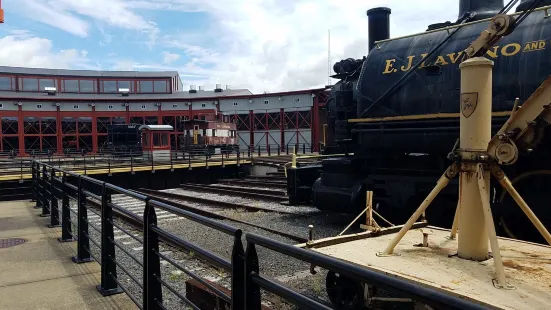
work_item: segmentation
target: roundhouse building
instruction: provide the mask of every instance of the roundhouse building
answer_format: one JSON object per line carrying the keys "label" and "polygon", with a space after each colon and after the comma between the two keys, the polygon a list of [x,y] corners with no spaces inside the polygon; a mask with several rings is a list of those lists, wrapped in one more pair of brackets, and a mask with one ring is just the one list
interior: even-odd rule
{"label": "roundhouse building", "polygon": [[245,89],[232,89],[218,85],[213,91],[192,85],[186,91],[177,72],[96,71],[0,67],[0,153],[15,153],[25,155],[40,153],[62,153],[69,149],[77,151],[100,152],[107,141],[107,125],[128,123],[137,124],[171,124],[175,130],[171,135],[172,147],[177,148],[179,124],[183,119],[213,119],[221,113],[237,123],[239,145],[244,149],[261,146],[264,150],[267,146],[284,148],[286,144],[305,144],[309,148],[318,149],[320,130],[319,124],[319,107],[323,106],[324,93],[322,89],[282,93],[256,95]]}

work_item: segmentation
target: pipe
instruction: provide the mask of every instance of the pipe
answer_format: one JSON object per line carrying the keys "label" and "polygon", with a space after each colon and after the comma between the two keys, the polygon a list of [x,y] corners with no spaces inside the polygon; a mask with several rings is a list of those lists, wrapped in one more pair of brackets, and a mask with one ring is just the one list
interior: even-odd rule
{"label": "pipe", "polygon": [[368,17],[369,52],[373,49],[376,41],[385,40],[390,38],[390,19],[391,9],[384,7],[378,7],[368,10],[366,13]]}

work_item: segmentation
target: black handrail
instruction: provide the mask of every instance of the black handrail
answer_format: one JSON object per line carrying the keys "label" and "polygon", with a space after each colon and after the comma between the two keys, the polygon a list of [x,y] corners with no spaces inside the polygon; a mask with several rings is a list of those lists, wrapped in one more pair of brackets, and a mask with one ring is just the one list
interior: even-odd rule
{"label": "black handrail", "polygon": [[[230,303],[232,309],[244,309],[244,294],[242,288],[235,286],[243,283],[244,250],[241,239],[242,234],[240,229],[188,211],[182,210],[168,204],[153,200],[143,194],[92,178],[61,169],[52,165],[34,160],[30,164],[33,181],[32,189],[38,205],[42,210],[42,215],[51,217],[51,224],[61,224],[61,242],[77,241],[77,254],[72,260],[76,263],[84,263],[96,260],[101,266],[101,282],[97,287],[103,296],[131,292],[117,278],[117,269],[128,275],[142,290],[141,299],[133,295],[129,295],[139,308],[148,309],[164,309],[162,298],[163,286],[179,297],[184,297],[169,286],[168,281],[161,279],[160,266],[161,258],[181,270],[185,270],[195,279],[213,291],[217,292],[223,300]],[[230,260],[204,249],[157,226],[156,209],[165,210],[207,227],[217,230],[234,238]],[[231,296],[225,294],[208,281],[192,273],[159,252],[159,244],[162,240],[180,249],[190,249],[210,265],[231,272],[232,281]],[[131,234],[129,235],[143,245],[143,260],[139,260],[117,242],[114,237],[114,227],[123,228],[113,222],[114,216],[121,216],[126,220],[141,225],[139,232],[143,234],[143,240]],[[128,210],[114,203],[111,198],[113,194],[119,194],[145,202],[143,217]],[[143,279],[138,279],[117,261],[116,248],[132,258],[142,270]],[[88,219],[88,211],[101,217],[101,228],[92,225]],[[99,241],[90,238],[89,227],[101,234]],[[100,248],[101,257],[94,253],[90,248],[90,244]],[[76,200],[77,212],[71,210],[69,199]],[[61,211],[57,206],[58,200],[62,200]],[[77,228],[76,236],[72,231],[73,226]],[[129,234],[127,230],[121,228],[122,232]],[[96,212],[91,207],[97,208],[101,212]],[[71,212],[77,217],[72,219]],[[185,298],[184,302],[192,303]],[[195,309],[199,307],[192,304]]]}
{"label": "black handrail", "polygon": [[[117,277],[117,269],[128,275],[142,290],[142,297],[129,295],[140,309],[164,309],[162,294],[164,288],[181,298],[185,298],[184,302],[196,307],[191,299],[177,292],[161,275],[160,260],[164,260],[198,281],[231,305],[231,309],[256,310],[261,309],[261,288],[281,296],[290,303],[306,309],[330,309],[330,306],[285,286],[261,274],[260,263],[256,250],[257,245],[340,274],[361,283],[368,283],[400,293],[413,299],[438,308],[453,309],[484,309],[482,305],[405,280],[367,269],[330,257],[254,234],[246,234],[247,247],[246,253],[242,241],[242,230],[207,217],[172,206],[169,202],[157,201],[144,194],[62,169],[33,159],[30,166],[33,179],[33,194],[38,208],[42,210],[41,215],[50,217],[50,226],[61,225],[61,242],[77,241],[77,253],[73,259],[77,264],[95,260],[101,264],[101,281],[97,288],[104,296],[131,291]],[[234,238],[229,260],[157,226],[157,210],[167,211],[197,223],[207,228],[211,228]],[[208,264],[231,272],[231,295],[225,293],[214,285],[160,252],[159,242],[166,242],[177,249],[191,251]],[[143,259],[135,257],[114,239],[114,227],[127,234],[143,245]],[[144,202],[145,206],[143,217],[118,205],[111,198],[113,194],[120,194]],[[142,278],[137,278],[117,261],[116,248],[133,258],[142,270]],[[113,222],[115,217],[121,217],[127,222],[137,224],[143,239]],[[90,225],[87,216],[89,210],[101,218],[101,229]],[[101,234],[100,240],[90,238],[89,227]],[[90,243],[100,248],[101,257],[91,251]],[[69,199],[76,200],[76,213],[70,206]],[[60,209],[58,200],[62,201]]]}

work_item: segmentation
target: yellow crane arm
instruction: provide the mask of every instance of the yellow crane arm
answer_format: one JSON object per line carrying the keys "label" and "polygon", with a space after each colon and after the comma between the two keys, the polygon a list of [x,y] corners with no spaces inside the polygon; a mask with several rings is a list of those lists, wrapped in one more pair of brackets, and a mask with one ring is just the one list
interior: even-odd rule
{"label": "yellow crane arm", "polygon": [[518,157],[519,150],[527,150],[532,148],[537,140],[543,126],[545,126],[551,123],[551,76],[549,76],[540,86],[524,103],[517,111],[516,104],[510,117],[498,132],[491,140],[488,146],[488,155],[494,159],[500,164],[505,165],[510,165],[515,163]]}

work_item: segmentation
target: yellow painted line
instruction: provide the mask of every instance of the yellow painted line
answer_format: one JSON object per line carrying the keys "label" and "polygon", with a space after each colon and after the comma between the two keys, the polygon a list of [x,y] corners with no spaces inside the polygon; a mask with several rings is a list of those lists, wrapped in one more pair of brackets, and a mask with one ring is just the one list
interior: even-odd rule
{"label": "yellow painted line", "polygon": [[[114,173],[122,173],[134,171],[134,172],[151,171],[151,166],[139,166],[131,168],[132,167],[106,168],[95,168],[91,167],[86,169],[86,176],[87,175],[92,175]],[[20,174],[0,175],[0,181],[10,181],[24,179],[32,179],[32,174],[26,173],[22,175]],[[190,165],[186,163],[187,164],[174,164],[172,167],[174,170],[185,169],[189,169]],[[154,170],[171,170],[171,164],[167,165],[157,165],[153,166]],[[207,166],[204,162],[202,163],[192,163],[190,168],[202,168]],[[83,168],[73,170],[65,169],[69,172],[84,175],[85,171]],[[237,160],[223,161],[225,166],[237,165]],[[209,162],[208,167],[222,166],[222,162]],[[251,164],[251,160],[240,160],[239,164]]]}
{"label": "yellow painted line", "polygon": [[23,174],[21,177],[21,174],[18,174],[14,175],[4,175],[0,176],[0,181],[8,181],[24,179],[30,179],[32,178],[32,174]]}

